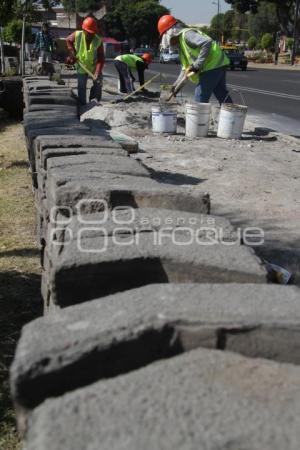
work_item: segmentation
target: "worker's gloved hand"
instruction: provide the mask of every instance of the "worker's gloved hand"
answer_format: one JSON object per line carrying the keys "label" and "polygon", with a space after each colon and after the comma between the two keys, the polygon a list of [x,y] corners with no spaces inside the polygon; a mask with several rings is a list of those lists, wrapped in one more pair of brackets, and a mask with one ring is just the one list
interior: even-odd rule
{"label": "worker's gloved hand", "polygon": [[175,98],[176,96],[176,85],[172,85],[170,92]]}
{"label": "worker's gloved hand", "polygon": [[198,69],[195,69],[193,65],[192,65],[188,67],[186,71],[186,76],[188,76],[192,74],[193,73],[197,73],[198,71]]}
{"label": "worker's gloved hand", "polygon": [[95,73],[94,75],[95,79],[95,83],[96,83],[101,86],[102,86],[103,82],[103,77],[102,73]]}

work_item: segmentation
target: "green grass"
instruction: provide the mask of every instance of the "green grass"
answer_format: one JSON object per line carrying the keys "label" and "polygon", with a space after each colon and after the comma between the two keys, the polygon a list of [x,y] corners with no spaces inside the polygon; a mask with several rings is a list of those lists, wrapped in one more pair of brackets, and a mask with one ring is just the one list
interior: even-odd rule
{"label": "green grass", "polygon": [[10,395],[9,382],[9,369],[23,325],[41,315],[40,282],[39,253],[35,240],[35,211],[30,177],[27,166],[27,154],[21,125],[12,122],[0,116],[0,223],[0,331],[0,450],[16,450],[22,448],[16,429],[14,411]]}

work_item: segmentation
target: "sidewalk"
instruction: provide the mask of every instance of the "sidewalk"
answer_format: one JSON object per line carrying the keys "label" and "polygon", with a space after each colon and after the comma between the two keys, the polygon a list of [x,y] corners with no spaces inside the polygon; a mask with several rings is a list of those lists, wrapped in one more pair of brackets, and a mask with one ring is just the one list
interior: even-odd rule
{"label": "sidewalk", "polygon": [[261,64],[257,63],[253,63],[249,61],[248,65],[248,69],[264,69],[281,70],[300,71],[300,64],[294,65],[296,66],[292,66],[285,64],[280,64],[276,65],[273,63],[265,63]]}

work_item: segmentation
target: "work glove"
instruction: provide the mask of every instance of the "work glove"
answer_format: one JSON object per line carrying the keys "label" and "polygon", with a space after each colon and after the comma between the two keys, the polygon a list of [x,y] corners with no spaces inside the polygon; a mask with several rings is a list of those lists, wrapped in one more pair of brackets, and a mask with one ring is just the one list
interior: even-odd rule
{"label": "work glove", "polygon": [[175,98],[176,96],[176,85],[174,85],[176,84],[172,85],[170,92]]}
{"label": "work glove", "polygon": [[103,82],[103,77],[102,73],[95,73],[94,75],[95,79],[95,83],[96,83],[101,86],[102,86]]}

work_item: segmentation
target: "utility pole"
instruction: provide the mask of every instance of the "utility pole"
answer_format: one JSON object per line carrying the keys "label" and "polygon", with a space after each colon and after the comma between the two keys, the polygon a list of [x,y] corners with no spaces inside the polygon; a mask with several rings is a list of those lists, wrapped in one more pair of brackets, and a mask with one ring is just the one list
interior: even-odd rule
{"label": "utility pole", "polygon": [[1,60],[0,73],[5,74],[5,69],[4,52],[4,48],[3,39],[3,35],[2,33],[3,29],[0,25],[0,58]]}
{"label": "utility pole", "polygon": [[216,5],[217,5],[217,42],[220,43],[221,25],[220,21],[220,17],[221,9],[220,0],[219,0],[211,2]]}
{"label": "utility pole", "polygon": [[293,46],[291,58],[291,65],[293,66],[295,62],[295,58],[298,47],[298,32],[297,28],[298,22],[299,10],[300,0],[296,0],[295,13],[294,27],[293,34]]}
{"label": "utility pole", "polygon": [[21,0],[21,3],[23,7],[23,13],[22,28],[22,32],[21,51],[21,56],[20,73],[23,77],[25,74],[25,36],[26,22],[27,4],[27,0]]}

